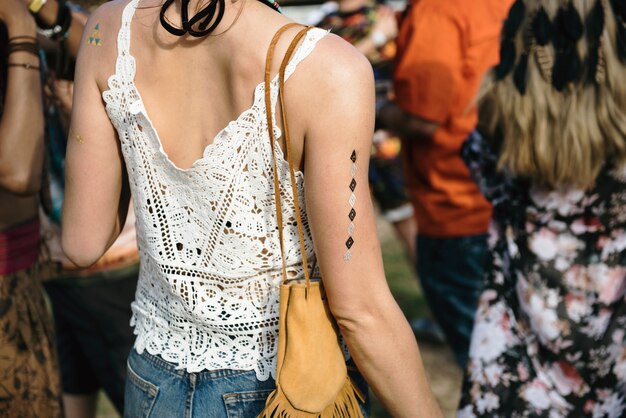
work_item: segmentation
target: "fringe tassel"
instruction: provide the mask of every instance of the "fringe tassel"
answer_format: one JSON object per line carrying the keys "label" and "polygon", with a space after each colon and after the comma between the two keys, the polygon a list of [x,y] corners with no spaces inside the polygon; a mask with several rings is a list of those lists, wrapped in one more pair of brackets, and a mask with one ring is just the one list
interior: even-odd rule
{"label": "fringe tassel", "polygon": [[551,83],[552,75],[552,69],[553,61],[549,51],[547,51],[546,47],[540,46],[536,46],[535,50],[536,58],[540,71],[542,76],[546,82]]}
{"label": "fringe tassel", "polygon": [[600,47],[598,50],[598,62],[595,74],[595,80],[598,84],[602,84],[605,82],[606,76],[606,67],[603,49]]}
{"label": "fringe tassel", "polygon": [[346,377],[346,383],[335,399],[334,403],[330,405],[320,413],[309,413],[295,408],[287,398],[284,393],[279,387],[271,393],[267,400],[264,408],[258,416],[258,418],[363,418],[359,405],[358,398],[364,402],[363,396],[360,392],[354,385],[349,377]]}

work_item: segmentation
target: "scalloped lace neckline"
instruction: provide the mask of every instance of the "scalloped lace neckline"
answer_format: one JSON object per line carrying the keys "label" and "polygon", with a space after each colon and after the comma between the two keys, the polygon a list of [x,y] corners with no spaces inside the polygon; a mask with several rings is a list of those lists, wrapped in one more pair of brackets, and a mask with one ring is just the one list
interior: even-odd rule
{"label": "scalloped lace neckline", "polygon": [[[163,145],[159,132],[152,121],[140,91],[136,85],[137,61],[131,51],[131,25],[138,1],[135,0],[128,3],[126,7],[132,7],[132,11],[128,19],[128,25],[127,29],[128,43],[124,48],[127,56],[133,63],[132,69],[127,76],[128,87],[132,89],[138,99],[131,106],[139,106],[141,112],[145,117],[148,129],[153,134],[158,146],[160,153],[171,167],[178,171],[185,172],[191,171],[205,162],[209,156],[212,149],[216,147],[225,133],[233,130],[240,122],[244,118],[255,110],[255,105],[260,104],[260,108],[265,112],[265,104],[261,92],[265,83],[263,80],[254,87],[252,104],[241,112],[237,117],[231,120],[221,129],[215,134],[210,143],[205,146],[201,155],[193,161],[189,167],[184,168],[174,162],[170,157]],[[278,144],[277,149],[277,154],[280,160],[286,161],[280,142],[282,135],[282,131],[274,122],[275,132],[275,143]],[[114,72],[107,80],[107,89],[102,92],[101,96],[112,90],[112,80],[119,76],[117,61],[121,58],[118,50]],[[273,90],[277,88],[279,74],[276,74],[270,82],[270,88]],[[298,49],[307,41],[308,37],[305,37]],[[302,176],[301,170],[296,170],[296,175]],[[272,100],[273,106],[275,105],[275,100]],[[272,116],[274,119],[274,113],[272,110]]]}

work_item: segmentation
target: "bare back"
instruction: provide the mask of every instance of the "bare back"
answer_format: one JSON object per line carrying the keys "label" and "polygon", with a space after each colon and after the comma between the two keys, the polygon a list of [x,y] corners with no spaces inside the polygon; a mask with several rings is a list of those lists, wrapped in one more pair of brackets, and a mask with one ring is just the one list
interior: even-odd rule
{"label": "bare back", "polygon": [[[272,37],[279,28],[289,22],[289,19],[256,0],[240,0],[227,7],[223,20],[215,33],[203,38],[179,37],[170,34],[159,23],[160,2],[149,0],[140,2],[132,21],[131,55],[137,60],[135,83],[165,152],[174,165],[180,168],[188,168],[197,160],[201,158],[206,147],[211,144],[218,133],[252,105],[255,87],[263,81],[266,52]],[[106,63],[96,77],[96,81],[101,91],[108,90],[107,80],[114,70],[116,47],[110,43],[102,48]],[[301,160],[303,137],[303,130],[296,120],[290,130],[294,139],[294,154],[297,164]],[[126,1],[113,6],[117,9],[106,30],[110,40],[119,27],[119,16]],[[277,47],[276,57],[283,56],[289,42],[287,34]],[[180,17],[173,9],[169,20],[179,21]],[[277,73],[280,60],[275,59],[272,74]],[[297,32],[297,28],[292,28],[293,35]]]}

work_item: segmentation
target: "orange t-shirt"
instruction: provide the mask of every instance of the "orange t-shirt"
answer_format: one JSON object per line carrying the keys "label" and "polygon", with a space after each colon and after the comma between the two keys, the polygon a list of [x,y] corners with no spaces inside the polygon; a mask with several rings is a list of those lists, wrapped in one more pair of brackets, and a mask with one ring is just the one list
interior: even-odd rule
{"label": "orange t-shirt", "polygon": [[474,104],[482,78],[490,67],[498,63],[500,31],[512,0],[415,0],[403,21],[397,38],[398,48],[394,78],[394,87],[397,104],[406,112],[439,125],[431,139],[406,138],[402,144],[407,187],[414,207],[420,234],[435,237],[451,237],[486,233],[491,215],[491,207],[470,177],[469,172],[460,155],[461,146],[477,123],[477,110]]}

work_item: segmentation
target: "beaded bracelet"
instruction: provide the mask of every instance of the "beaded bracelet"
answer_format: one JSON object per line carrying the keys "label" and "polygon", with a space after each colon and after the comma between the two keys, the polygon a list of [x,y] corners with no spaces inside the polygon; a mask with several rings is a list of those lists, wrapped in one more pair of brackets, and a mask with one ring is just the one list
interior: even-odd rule
{"label": "beaded bracelet", "polygon": [[38,71],[40,70],[40,66],[32,64],[26,63],[8,63],[8,67],[21,67],[28,70],[34,70]]}

